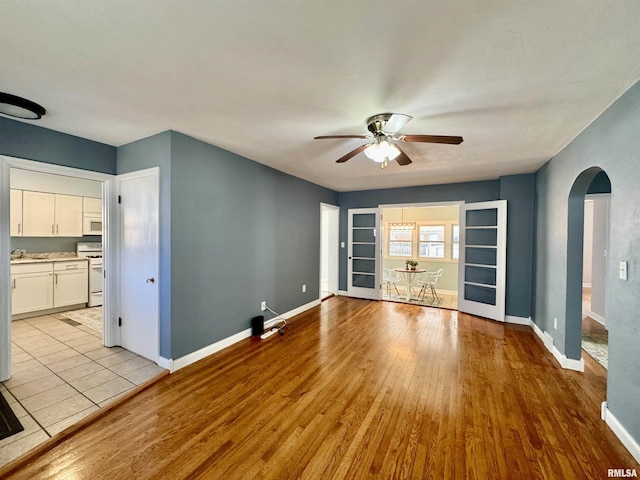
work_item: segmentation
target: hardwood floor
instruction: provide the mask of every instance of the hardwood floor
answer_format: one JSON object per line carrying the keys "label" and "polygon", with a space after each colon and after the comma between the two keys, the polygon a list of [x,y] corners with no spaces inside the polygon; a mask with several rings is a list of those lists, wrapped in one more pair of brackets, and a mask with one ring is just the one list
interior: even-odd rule
{"label": "hardwood floor", "polygon": [[504,325],[451,311],[404,304],[333,297],[294,319],[292,331],[259,343],[246,340],[164,378],[15,472],[1,471],[10,478],[171,479],[337,479],[350,478],[485,479],[584,479],[607,478],[607,468],[640,468],[598,415],[605,396],[605,377],[588,356],[584,373],[562,370],[529,327]]}

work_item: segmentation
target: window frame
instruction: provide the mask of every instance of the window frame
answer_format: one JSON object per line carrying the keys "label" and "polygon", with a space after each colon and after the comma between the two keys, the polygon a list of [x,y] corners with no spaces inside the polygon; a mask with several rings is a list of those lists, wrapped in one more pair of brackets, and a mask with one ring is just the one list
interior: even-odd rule
{"label": "window frame", "polygon": [[[428,262],[459,263],[459,258],[453,258],[453,247],[454,243],[460,244],[453,241],[453,226],[459,226],[458,220],[436,220],[432,221],[414,221],[415,227],[412,231],[412,256],[398,255],[390,255],[391,239],[391,233],[390,224],[395,222],[384,222],[382,226],[383,230],[385,243],[382,253],[383,259],[393,259],[398,260],[415,259],[419,261]],[[428,243],[426,242],[420,242],[419,233],[421,226],[444,226],[444,257],[428,257],[420,256],[420,243]],[[403,242],[408,244],[408,241]]]}

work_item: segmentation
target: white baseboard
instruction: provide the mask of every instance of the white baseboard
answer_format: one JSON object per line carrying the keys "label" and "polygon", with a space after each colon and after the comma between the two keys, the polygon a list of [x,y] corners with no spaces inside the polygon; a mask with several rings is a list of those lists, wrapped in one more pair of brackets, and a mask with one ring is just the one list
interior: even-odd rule
{"label": "white baseboard", "polygon": [[611,412],[608,408],[607,402],[603,402],[602,411],[602,418],[632,455],[639,464],[640,462],[640,446],[638,443]]}
{"label": "white baseboard", "polygon": [[566,369],[582,372],[584,372],[584,361],[581,357],[579,360],[567,358],[566,355],[562,354],[554,345],[552,351],[552,353],[561,366]]}
{"label": "white baseboard", "polygon": [[171,373],[173,373],[174,369],[173,360],[162,357],[159,357],[157,364],[161,367],[167,369]]}
{"label": "white baseboard", "polygon": [[[159,366],[166,368],[172,373],[223,349],[247,338],[251,337],[251,327],[235,334],[209,345],[191,353],[174,360],[161,357],[158,362]],[[320,305],[320,299],[315,300],[290,311],[285,313],[281,314],[281,318],[288,319],[314,307]],[[265,322],[265,329],[276,323],[277,319],[273,318]]]}
{"label": "white baseboard", "polygon": [[505,315],[505,323],[509,323],[513,324],[524,325],[528,326],[531,325],[531,317],[526,317],[528,318],[508,315]]}
{"label": "white baseboard", "polygon": [[339,290],[338,293],[339,296],[348,296],[348,292],[347,291]]}
{"label": "white baseboard", "polygon": [[531,327],[539,338],[542,340],[545,346],[552,354],[561,366],[563,368],[583,372],[584,370],[584,361],[582,358],[578,360],[568,358],[557,349],[553,342],[553,337],[546,331],[543,332],[532,320],[530,323]]}
{"label": "white baseboard", "polygon": [[587,314],[589,317],[593,319],[599,323],[604,326],[606,325],[606,319],[600,315],[590,310]]}

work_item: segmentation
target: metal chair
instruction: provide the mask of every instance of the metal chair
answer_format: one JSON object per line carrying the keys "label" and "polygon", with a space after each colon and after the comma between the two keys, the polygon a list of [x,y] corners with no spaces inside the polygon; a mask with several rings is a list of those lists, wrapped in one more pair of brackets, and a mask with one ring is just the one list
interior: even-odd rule
{"label": "metal chair", "polygon": [[436,271],[432,272],[426,272],[421,276],[423,277],[416,282],[421,288],[418,297],[420,297],[423,302],[424,298],[428,290],[431,293],[434,300],[439,299],[435,288],[439,281],[439,279],[442,275],[444,270],[441,268]]}

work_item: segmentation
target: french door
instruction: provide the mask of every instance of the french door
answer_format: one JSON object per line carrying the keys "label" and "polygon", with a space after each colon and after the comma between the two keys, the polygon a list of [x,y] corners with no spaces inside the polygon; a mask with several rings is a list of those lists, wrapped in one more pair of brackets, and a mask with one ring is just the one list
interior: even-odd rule
{"label": "french door", "polygon": [[507,204],[506,200],[461,205],[460,214],[460,233],[459,288],[458,309],[463,312],[500,321],[505,321],[506,248],[506,236]]}
{"label": "french door", "polygon": [[378,253],[380,245],[379,240],[379,210],[376,208],[348,209],[348,296],[375,300],[379,300],[379,292]]}

